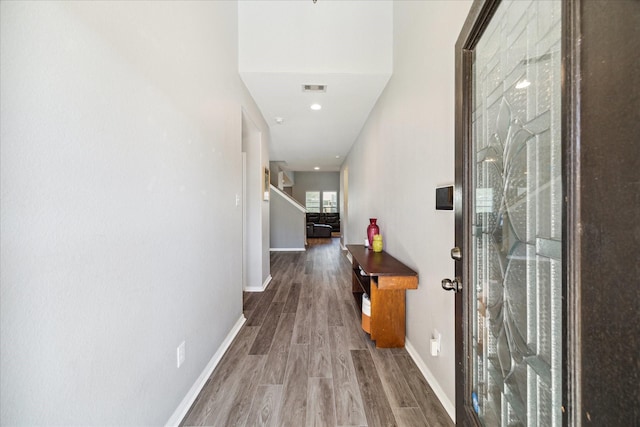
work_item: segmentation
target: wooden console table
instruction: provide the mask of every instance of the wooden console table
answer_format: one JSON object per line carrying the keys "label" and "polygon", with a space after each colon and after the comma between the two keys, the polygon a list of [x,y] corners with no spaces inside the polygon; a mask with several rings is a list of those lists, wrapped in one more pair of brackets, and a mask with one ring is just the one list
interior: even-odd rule
{"label": "wooden console table", "polygon": [[[368,293],[371,303],[371,339],[375,341],[378,348],[404,347],[405,341],[405,289],[417,289],[418,283],[418,274],[414,271],[384,251],[377,253],[366,248],[362,245],[346,245],[353,258],[352,286],[353,294],[359,306],[362,306],[362,293]],[[364,271],[365,275],[360,271]]]}

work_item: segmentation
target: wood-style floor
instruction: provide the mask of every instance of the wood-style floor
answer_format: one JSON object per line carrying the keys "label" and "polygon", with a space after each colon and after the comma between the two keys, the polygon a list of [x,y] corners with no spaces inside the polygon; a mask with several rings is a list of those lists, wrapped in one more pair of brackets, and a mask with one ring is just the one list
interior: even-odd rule
{"label": "wood-style floor", "polygon": [[239,426],[453,426],[451,420],[405,349],[377,349],[360,326],[360,312],[351,293],[351,267],[336,238],[310,239],[307,252],[276,252],[271,255],[272,281],[263,293],[245,293],[244,310],[247,321],[206,384],[183,421],[183,425]]}

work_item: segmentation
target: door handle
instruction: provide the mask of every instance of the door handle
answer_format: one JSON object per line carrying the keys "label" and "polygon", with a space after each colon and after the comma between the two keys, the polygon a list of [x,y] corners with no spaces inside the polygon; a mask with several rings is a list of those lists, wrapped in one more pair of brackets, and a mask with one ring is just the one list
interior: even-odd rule
{"label": "door handle", "polygon": [[462,259],[462,255],[461,250],[458,246],[452,248],[450,254],[451,254],[451,258],[458,261]]}
{"label": "door handle", "polygon": [[457,292],[461,292],[462,290],[462,285],[459,277],[457,277],[453,280],[447,278],[443,279],[442,278],[441,285],[444,290]]}

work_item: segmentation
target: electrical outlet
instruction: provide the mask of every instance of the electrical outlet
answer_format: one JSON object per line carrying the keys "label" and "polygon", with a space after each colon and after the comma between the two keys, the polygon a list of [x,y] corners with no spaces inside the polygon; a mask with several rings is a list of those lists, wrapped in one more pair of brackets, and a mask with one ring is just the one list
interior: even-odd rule
{"label": "electrical outlet", "polygon": [[183,363],[184,363],[186,355],[186,348],[185,341],[183,341],[177,348],[177,368],[180,368]]}
{"label": "electrical outlet", "polygon": [[431,355],[435,357],[439,356],[441,345],[441,334],[436,330],[433,331],[432,337],[430,341],[430,345]]}

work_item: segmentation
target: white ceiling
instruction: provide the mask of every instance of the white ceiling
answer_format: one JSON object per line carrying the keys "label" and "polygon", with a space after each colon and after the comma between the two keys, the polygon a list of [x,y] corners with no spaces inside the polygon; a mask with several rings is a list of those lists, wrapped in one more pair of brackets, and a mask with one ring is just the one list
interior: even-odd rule
{"label": "white ceiling", "polygon": [[[314,4],[312,0],[262,1],[240,0],[239,5],[239,69],[242,79],[258,105],[271,130],[270,161],[284,161],[289,171],[311,171],[318,165],[322,171],[337,171],[358,135],[365,121],[392,74],[393,15],[392,1],[380,0],[319,0]],[[327,84],[326,93],[304,93],[301,87],[306,84]],[[320,111],[312,111],[309,106],[317,102],[323,106]],[[282,124],[275,123],[276,116],[284,119]]]}

